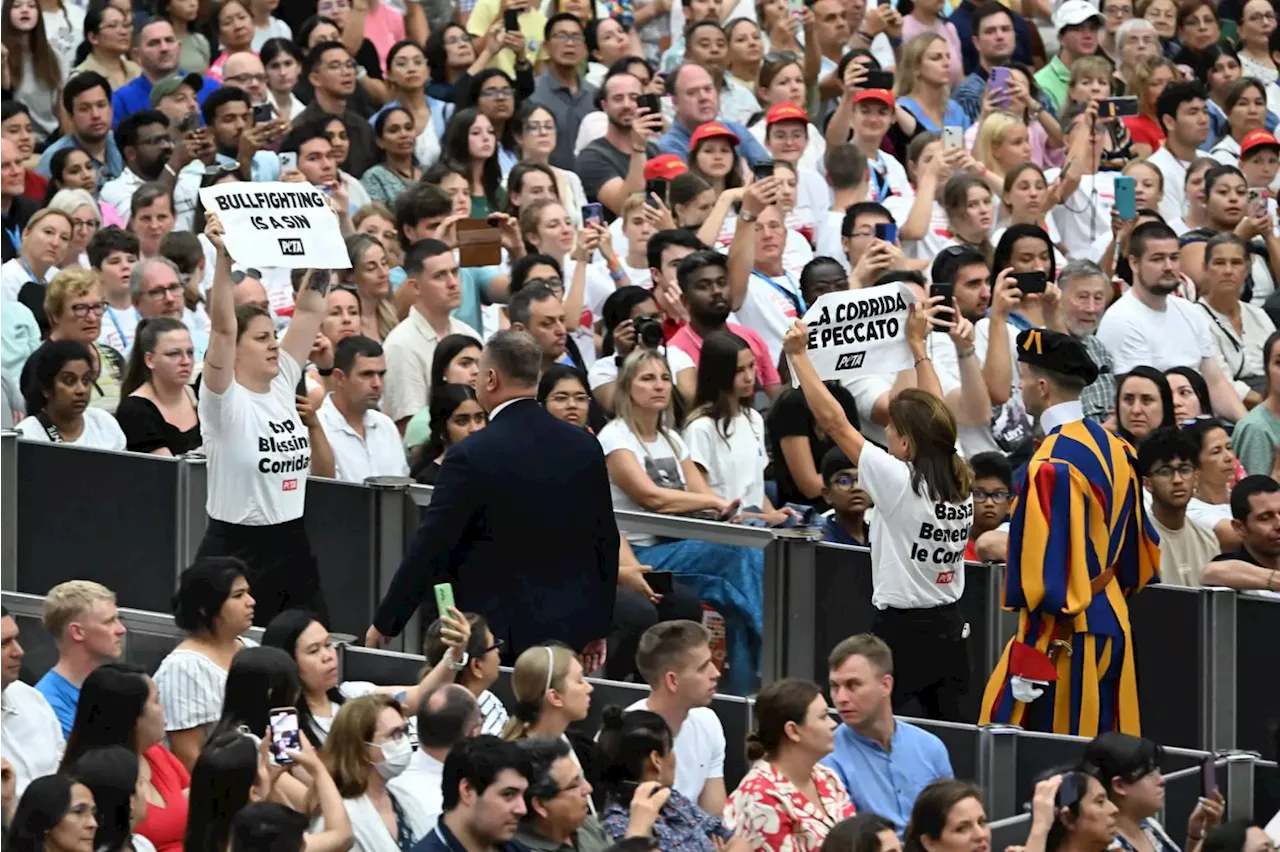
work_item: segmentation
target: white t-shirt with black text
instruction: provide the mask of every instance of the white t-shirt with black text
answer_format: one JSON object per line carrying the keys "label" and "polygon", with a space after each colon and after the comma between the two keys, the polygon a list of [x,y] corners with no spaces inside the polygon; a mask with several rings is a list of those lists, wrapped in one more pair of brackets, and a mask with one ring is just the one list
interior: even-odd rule
{"label": "white t-shirt with black text", "polygon": [[873,590],[872,604],[878,609],[923,609],[954,603],[964,591],[964,553],[973,519],[973,501],[968,495],[959,504],[934,500],[922,485],[923,493],[917,494],[912,487],[912,465],[895,458],[875,445],[866,443],[858,461],[860,484],[872,498],[878,510],[871,522]]}
{"label": "white t-shirt with black text", "polygon": [[204,447],[208,458],[208,485],[207,512],[210,518],[230,523],[252,526],[274,525],[303,517],[306,485],[312,453],[306,428],[302,424],[296,409],[295,389],[302,374],[302,366],[283,349],[279,349],[279,371],[266,393],[253,393],[233,379],[224,393],[216,394],[206,384],[201,390],[198,409]]}
{"label": "white t-shirt with black text", "polygon": [[[606,459],[616,452],[630,452],[642,469],[660,487],[678,490],[687,490],[681,464],[690,457],[688,447],[676,432],[670,432],[651,443],[642,442],[622,419],[615,419],[606,425],[597,436]],[[634,501],[611,477],[610,483],[612,503],[615,510],[641,512],[645,509]],[[657,543],[656,536],[627,532],[626,537],[631,546],[646,547]]]}

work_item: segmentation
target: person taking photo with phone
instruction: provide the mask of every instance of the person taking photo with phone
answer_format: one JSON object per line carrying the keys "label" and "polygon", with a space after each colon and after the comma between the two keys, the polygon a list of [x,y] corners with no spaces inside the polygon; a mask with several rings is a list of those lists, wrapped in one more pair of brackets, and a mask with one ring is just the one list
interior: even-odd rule
{"label": "person taking photo with phone", "polygon": [[892,699],[895,713],[915,705],[928,718],[957,721],[962,718],[961,702],[969,684],[968,628],[958,604],[965,582],[963,555],[973,517],[972,472],[957,450],[957,422],[946,404],[925,344],[931,321],[949,329],[956,323],[939,318],[940,296],[910,306],[906,339],[914,359],[917,387],[904,390],[889,403],[888,452],[871,443],[852,425],[807,356],[809,333],[803,321],[794,323],[784,338],[784,351],[818,425],[858,468],[860,483],[878,507],[870,529],[873,572],[873,632],[885,640],[897,658],[921,661],[898,676]]}

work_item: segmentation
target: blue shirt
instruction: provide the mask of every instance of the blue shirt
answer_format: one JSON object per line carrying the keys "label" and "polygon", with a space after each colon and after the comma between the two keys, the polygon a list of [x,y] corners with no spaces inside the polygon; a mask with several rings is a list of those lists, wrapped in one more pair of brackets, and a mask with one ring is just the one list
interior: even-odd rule
{"label": "blue shirt", "polygon": [[859,734],[844,723],[836,730],[834,751],[820,762],[835,771],[841,778],[858,813],[876,813],[894,823],[900,836],[904,830],[917,797],[928,784],[939,779],[954,777],[947,750],[939,738],[919,727],[896,718],[890,751],[886,752],[879,744]]}
{"label": "blue shirt", "polygon": [[[121,121],[132,113],[152,109],[149,99],[153,84],[145,75],[140,75],[114,92],[112,96],[113,120],[113,128],[118,126]],[[209,94],[219,88],[219,83],[208,77],[204,77],[204,82],[201,89],[197,94],[198,103],[202,105]]]}
{"label": "blue shirt", "polygon": [[[467,852],[467,847],[463,846],[446,826],[443,813],[436,826],[412,847],[412,852]],[[527,852],[526,847],[513,839],[502,844],[498,848],[499,852]]]}
{"label": "blue shirt", "polygon": [[[744,157],[752,167],[758,162],[771,160],[771,156],[746,127],[736,122],[719,119],[717,121],[735,134],[739,140],[736,150],[739,156]],[[660,154],[674,154],[687,163],[692,132],[678,122],[673,122],[669,130],[657,139],[656,144]]]}
{"label": "blue shirt", "polygon": [[81,688],[72,684],[54,669],[50,669],[35,685],[35,689],[43,695],[53,710],[61,726],[64,737],[69,737],[75,718]]}
{"label": "blue shirt", "polygon": [[842,545],[869,546],[869,529],[867,524],[863,523],[863,535],[864,541],[856,541],[838,522],[835,517],[831,515],[823,519],[821,528],[825,541]]}
{"label": "blue shirt", "polygon": [[[113,134],[108,134],[105,140],[104,161],[99,161],[88,155],[97,170],[98,192],[106,181],[116,178],[122,173],[125,165],[121,154],[117,147]],[[79,147],[76,138],[70,134],[62,137],[46,148],[36,168],[37,173],[46,178],[50,177],[50,165],[53,155],[58,151],[73,147]]]}
{"label": "blue shirt", "polygon": [[[978,6],[970,0],[963,0],[947,17],[956,29],[962,51],[963,70],[967,74],[973,72],[979,65],[979,54],[973,43],[972,15]],[[1030,29],[1025,18],[1011,10],[1007,10],[1012,18],[1015,34],[1015,42],[1012,60],[1027,66],[1033,66],[1032,43]]]}
{"label": "blue shirt", "polygon": [[905,108],[913,115],[924,130],[934,133],[942,133],[943,127],[951,126],[967,129],[972,123],[965,111],[955,100],[949,100],[945,109],[942,126],[935,125],[915,100],[909,96],[897,98],[897,104]]}

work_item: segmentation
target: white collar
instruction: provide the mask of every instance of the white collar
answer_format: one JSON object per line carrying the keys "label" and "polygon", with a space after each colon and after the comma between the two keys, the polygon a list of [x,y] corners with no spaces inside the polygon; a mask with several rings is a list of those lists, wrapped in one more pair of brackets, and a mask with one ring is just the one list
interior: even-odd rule
{"label": "white collar", "polygon": [[517,397],[506,401],[496,406],[493,410],[489,412],[489,418],[490,423],[503,411],[513,404],[527,399],[530,400],[535,399],[532,397]]}
{"label": "white collar", "polygon": [[1077,399],[1056,404],[1046,409],[1041,414],[1039,418],[1043,433],[1047,436],[1055,429],[1068,423],[1085,419],[1081,402]]}

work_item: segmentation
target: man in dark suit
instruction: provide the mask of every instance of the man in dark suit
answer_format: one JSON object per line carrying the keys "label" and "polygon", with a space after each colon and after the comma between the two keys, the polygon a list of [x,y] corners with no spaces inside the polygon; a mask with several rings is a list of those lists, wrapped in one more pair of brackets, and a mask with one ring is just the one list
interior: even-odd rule
{"label": "man in dark suit", "polygon": [[[502,331],[492,337],[481,355],[476,395],[491,417],[489,425],[448,450],[420,527],[368,631],[365,644],[374,647],[399,632],[437,583],[452,582],[457,608],[483,614],[496,637],[504,640],[503,662],[510,665],[524,649],[554,639],[583,652],[588,670],[603,663],[615,600],[619,544],[604,456],[598,443],[589,433],[553,418],[534,400],[542,353],[535,339],[521,331]],[[453,253],[440,243],[442,252],[425,261],[424,275],[458,275]]]}

